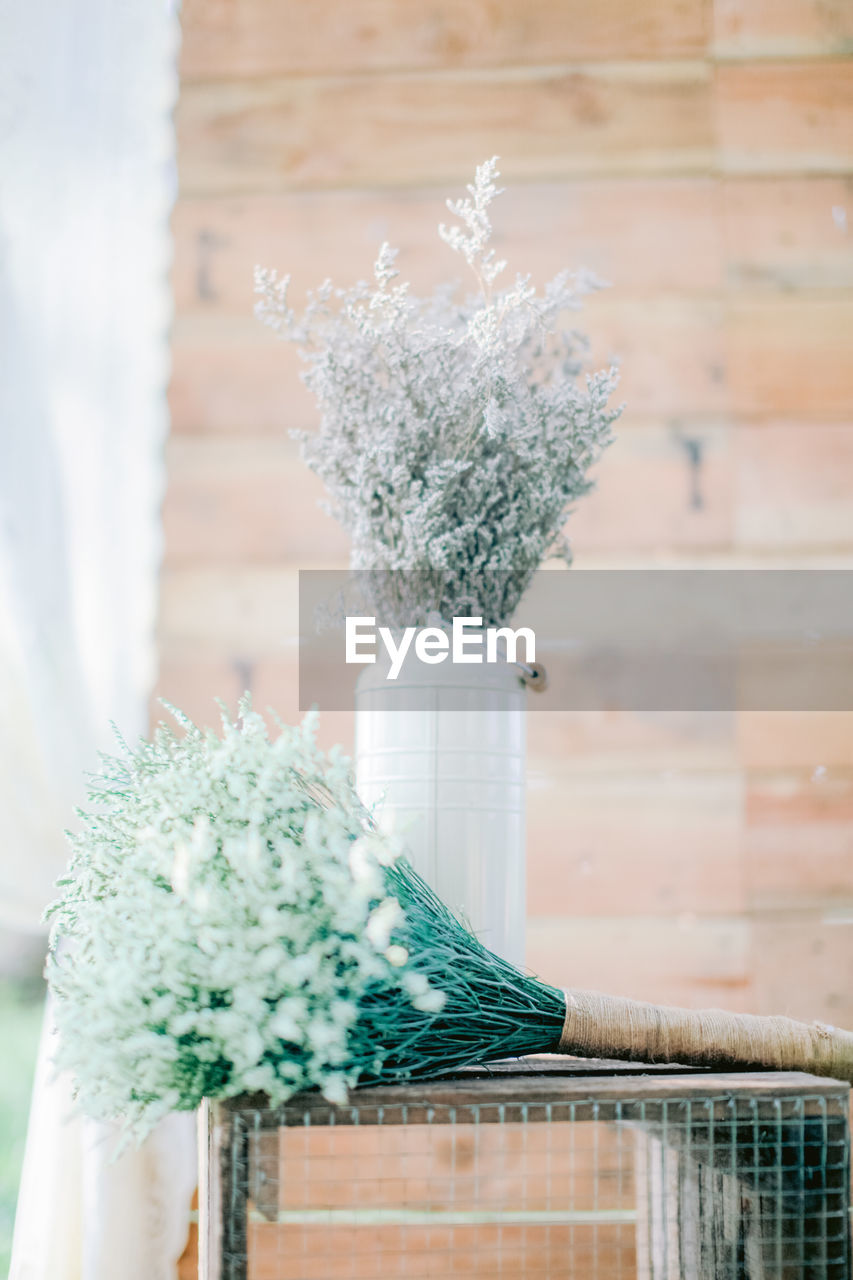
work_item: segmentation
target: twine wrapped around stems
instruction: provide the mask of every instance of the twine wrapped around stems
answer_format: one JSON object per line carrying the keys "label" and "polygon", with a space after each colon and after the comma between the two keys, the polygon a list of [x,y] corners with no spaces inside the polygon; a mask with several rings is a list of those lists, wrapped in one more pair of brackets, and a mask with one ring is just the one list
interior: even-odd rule
{"label": "twine wrapped around stems", "polygon": [[566,1010],[557,1052],[573,1055],[722,1068],[759,1067],[775,1070],[801,1071],[853,1082],[853,1033],[819,1022],[805,1023],[783,1016],[758,1016],[712,1009],[699,1011],[657,1005],[588,991],[565,990]]}

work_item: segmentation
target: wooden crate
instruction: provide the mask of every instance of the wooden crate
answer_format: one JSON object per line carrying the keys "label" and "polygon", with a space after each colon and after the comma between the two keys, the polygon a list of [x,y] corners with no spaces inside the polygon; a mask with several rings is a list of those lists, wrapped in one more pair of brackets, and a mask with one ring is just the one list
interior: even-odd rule
{"label": "wooden crate", "polygon": [[506,1276],[589,1280],[845,1280],[850,1275],[848,1085],[795,1073],[719,1073],[615,1064],[541,1058],[468,1070],[439,1082],[359,1089],[346,1107],[334,1107],[313,1093],[274,1109],[261,1094],[206,1106],[206,1166],[202,1189],[202,1276],[207,1280],[306,1280]]}

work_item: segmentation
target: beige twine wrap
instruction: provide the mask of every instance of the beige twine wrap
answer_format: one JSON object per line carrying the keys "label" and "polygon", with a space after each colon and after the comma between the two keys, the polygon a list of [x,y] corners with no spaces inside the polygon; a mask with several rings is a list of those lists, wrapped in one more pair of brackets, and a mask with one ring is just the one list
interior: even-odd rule
{"label": "beige twine wrap", "polygon": [[807,1024],[782,1016],[757,1016],[714,1010],[695,1011],[654,1005],[587,991],[566,991],[566,1016],[556,1052],[582,1056],[724,1068],[735,1066],[806,1072],[853,1082],[853,1033],[818,1022]]}

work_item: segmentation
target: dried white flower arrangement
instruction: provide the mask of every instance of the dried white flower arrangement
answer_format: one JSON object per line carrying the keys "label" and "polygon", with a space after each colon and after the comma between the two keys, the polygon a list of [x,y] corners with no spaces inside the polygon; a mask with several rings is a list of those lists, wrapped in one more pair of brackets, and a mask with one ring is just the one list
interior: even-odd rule
{"label": "dried white flower arrangement", "polygon": [[390,937],[403,923],[403,912],[385,881],[397,853],[371,829],[352,787],[348,761],[336,751],[325,756],[314,744],[312,719],[270,741],[263,720],[244,702],[236,725],[223,710],[223,737],[200,730],[177,711],[184,735],[160,727],[153,740],[109,759],[90,786],[90,805],[72,842],[72,861],[55,906],[48,971],[60,1041],[58,1064],[72,1072],[83,1109],[99,1118],[124,1117],[142,1134],[169,1110],[195,1108],[201,1099],[260,1089],[281,1102],[298,1089],[319,1087],[330,1100],[342,1101],[359,1076],[379,1073],[387,1054],[378,1040],[354,1049],[351,1033],[363,1001],[394,993],[392,1004],[427,1013],[441,1008],[445,997],[408,963],[408,951]]}
{"label": "dried white flower arrangement", "polygon": [[288,303],[289,278],[259,267],[256,272],[257,315],[283,337],[299,344],[308,366],[303,376],[322,410],[319,433],[301,436],[305,459],[326,483],[333,512],[352,537],[352,568],[386,574],[379,593],[385,621],[401,626],[422,624],[431,615],[480,614],[486,627],[508,622],[535,571],[548,554],[570,555],[562,533],[570,504],[590,489],[589,469],[612,438],[611,427],[620,410],[607,407],[617,379],[613,367],[581,378],[587,339],[560,323],[599,282],[587,274],[560,272],[539,294],[524,275],[503,291],[495,283],[505,267],[491,248],[490,206],[498,195],[496,157],[479,167],[468,198],[447,203],[460,225],[438,227],[441,238],[464,257],[480,284],[477,295],[457,299],[455,285],[438,287],[430,298],[413,297],[406,283],[396,283],[395,250],[383,243],[374,268],[374,282],[340,290],[327,281],[310,298],[300,319]]}

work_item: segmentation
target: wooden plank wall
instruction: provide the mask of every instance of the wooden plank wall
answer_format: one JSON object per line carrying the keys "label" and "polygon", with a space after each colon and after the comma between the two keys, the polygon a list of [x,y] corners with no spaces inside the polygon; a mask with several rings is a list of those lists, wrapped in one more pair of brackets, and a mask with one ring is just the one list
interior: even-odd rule
{"label": "wooden plank wall", "polygon": [[[579,565],[853,565],[853,256],[847,218],[853,218],[853,6],[845,0],[265,0],[184,0],[174,272],[176,310],[160,624],[161,692],[209,722],[214,693],[233,699],[248,684],[260,702],[295,716],[295,570],[345,563],[346,540],[317,506],[319,487],[300,462],[286,430],[316,421],[292,356],[252,320],[251,272],[256,261],[293,272],[296,293],[330,275],[344,284],[368,273],[381,238],[401,245],[401,267],[420,288],[459,269],[435,234],[445,195],[458,193],[480,160],[499,152],[508,193],[497,208],[501,254],[542,281],[562,266],[589,266],[614,283],[586,312],[598,355],[620,354],[627,407],[616,444],[599,468],[600,488],[571,522]],[[853,1025],[853,715],[633,715],[604,713],[533,716],[530,727],[529,964],[551,979],[659,1000],[789,1012]],[[324,737],[350,741],[351,719],[328,716]]]}

